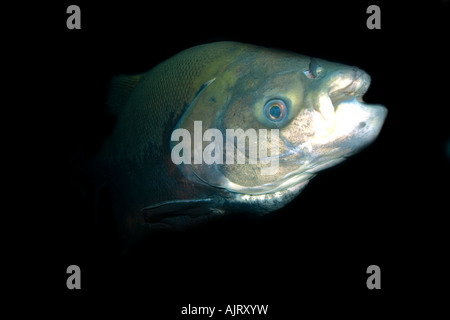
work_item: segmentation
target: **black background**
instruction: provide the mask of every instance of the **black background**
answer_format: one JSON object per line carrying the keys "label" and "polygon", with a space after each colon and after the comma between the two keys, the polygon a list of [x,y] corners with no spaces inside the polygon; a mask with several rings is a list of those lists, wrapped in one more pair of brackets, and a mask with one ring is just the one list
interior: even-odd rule
{"label": "black background", "polygon": [[[424,310],[429,313],[444,301],[444,294],[433,298],[433,308],[426,306],[424,298],[445,287],[448,229],[442,221],[448,213],[449,117],[447,91],[449,1],[431,1],[394,3],[385,1],[331,2],[260,2],[252,5],[242,2],[174,3],[133,3],[128,1],[118,4],[62,1],[57,4],[37,6],[35,11],[22,9],[37,19],[24,42],[34,67],[27,81],[34,100],[24,126],[34,132],[26,138],[26,151],[34,156],[21,159],[39,175],[28,184],[22,179],[14,184],[20,191],[17,213],[23,220],[15,235],[23,245],[11,263],[17,263],[25,284],[16,285],[19,300],[57,316],[82,315],[143,317],[147,319],[202,318],[180,315],[181,307],[191,305],[225,308],[227,304],[269,304],[269,316],[250,319],[281,319],[299,317],[308,312],[319,318],[339,315],[352,318],[367,318]],[[181,50],[200,44],[219,40],[231,40],[284,49],[360,67],[371,75],[373,84],[365,96],[366,102],[386,105],[389,114],[379,137],[370,147],[343,163],[318,175],[299,196],[282,210],[258,219],[235,217],[183,232],[159,232],[126,254],[121,254],[112,216],[104,216],[100,223],[94,223],[91,181],[71,163],[80,153],[94,154],[115,123],[105,115],[105,97],[110,78],[114,75],[146,71]],[[68,290],[66,268],[72,264],[80,266],[82,274],[82,290]],[[68,30],[66,9],[72,3],[81,7],[81,30]],[[368,30],[366,9],[372,3],[381,7],[381,30]],[[381,290],[368,290],[366,268],[373,263],[381,268]]]}

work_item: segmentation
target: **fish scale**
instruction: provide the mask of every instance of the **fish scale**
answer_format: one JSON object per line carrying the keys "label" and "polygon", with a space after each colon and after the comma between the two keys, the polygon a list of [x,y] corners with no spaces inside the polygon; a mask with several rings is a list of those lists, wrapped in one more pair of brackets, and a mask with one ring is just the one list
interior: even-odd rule
{"label": "fish scale", "polygon": [[[236,51],[236,47],[229,43],[224,43],[219,46],[204,45],[188,49],[161,63],[142,76],[140,80],[132,91],[124,106],[116,106],[116,101],[110,101],[111,110],[120,110],[120,116],[112,136],[105,144],[102,153],[108,158],[124,158],[135,157],[140,161],[144,160],[149,148],[154,152],[161,152],[162,147],[170,138],[163,135],[165,126],[174,127],[180,116],[185,110],[202,84],[212,78],[215,70],[223,64],[229,63],[232,57],[230,53]],[[113,78],[112,83],[124,81],[120,78],[117,80]],[[114,88],[120,87],[120,83],[114,85]],[[217,68],[211,68],[212,63]]]}

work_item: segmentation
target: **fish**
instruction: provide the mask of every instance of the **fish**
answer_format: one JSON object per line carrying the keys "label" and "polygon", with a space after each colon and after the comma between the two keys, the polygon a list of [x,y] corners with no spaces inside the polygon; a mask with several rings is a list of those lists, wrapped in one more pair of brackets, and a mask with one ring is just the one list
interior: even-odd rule
{"label": "fish", "polygon": [[108,189],[111,195],[111,203],[122,238],[125,242],[133,242],[150,232],[161,228],[182,229],[232,213],[263,215],[278,210],[294,199],[318,172],[335,165],[364,148],[377,138],[388,112],[383,105],[365,103],[362,98],[370,86],[371,78],[366,72],[354,66],[349,66],[288,51],[235,42],[224,41],[205,44],[186,49],[141,74],[119,75],[112,78],[107,101],[108,111],[117,121],[112,133],[105,141],[92,163],[94,179]]}

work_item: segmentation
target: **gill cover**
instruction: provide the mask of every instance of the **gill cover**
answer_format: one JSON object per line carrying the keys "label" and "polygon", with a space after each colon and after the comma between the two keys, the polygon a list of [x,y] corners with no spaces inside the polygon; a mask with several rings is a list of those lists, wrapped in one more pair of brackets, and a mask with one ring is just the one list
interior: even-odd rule
{"label": "gill cover", "polygon": [[[191,141],[182,141],[184,145],[190,149],[190,153],[183,155],[184,161],[178,167],[186,178],[195,182],[221,188],[226,188],[228,180],[218,169],[216,163],[206,164],[203,160],[203,151],[205,146],[215,140],[211,137],[210,141],[203,142],[203,134],[206,129],[217,129],[217,119],[221,117],[224,109],[226,108],[233,87],[236,81],[235,76],[229,72],[225,72],[206,82],[202,85],[182,116],[174,129],[174,132],[179,129],[189,133],[183,139],[187,137]],[[172,135],[171,145],[172,150],[178,143]],[[217,144],[217,148],[221,148],[221,144]],[[215,133],[222,135],[222,132]]]}
{"label": "gill cover", "polygon": [[[280,57],[280,52],[272,50],[267,51],[256,50],[239,56],[222,72],[201,86],[174,130],[181,129],[189,132],[191,153],[184,155],[186,161],[178,166],[185,176],[192,181],[226,189],[230,191],[249,194],[259,194],[276,191],[286,187],[282,179],[291,176],[293,171],[299,173],[299,162],[289,164],[291,165],[278,166],[279,154],[288,152],[287,147],[278,134],[279,130],[289,125],[302,108],[304,92],[303,87],[304,77],[302,70],[307,64],[308,59],[300,59],[305,65],[299,62],[298,55],[294,58],[288,54],[273,66],[269,63]],[[204,161],[201,152],[210,152],[213,147],[220,155],[215,162]],[[177,136],[171,143],[172,149],[177,147],[180,140]],[[248,150],[252,143],[256,144],[256,152],[252,153]],[[296,184],[306,179],[307,175],[300,179],[296,178]],[[240,140],[235,136],[240,134],[245,137]],[[239,158],[245,161],[239,162]]]}

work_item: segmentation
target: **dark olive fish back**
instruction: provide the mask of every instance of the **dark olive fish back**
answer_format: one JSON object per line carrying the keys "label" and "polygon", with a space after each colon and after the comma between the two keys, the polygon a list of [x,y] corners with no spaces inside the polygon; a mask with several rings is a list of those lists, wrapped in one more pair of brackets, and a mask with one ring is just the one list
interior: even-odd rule
{"label": "dark olive fish back", "polygon": [[140,162],[146,155],[150,147],[152,152],[161,152],[162,147],[169,144],[170,136],[164,136],[164,131],[172,130],[182,114],[203,84],[215,77],[218,70],[226,67],[246,45],[229,42],[223,42],[200,46],[188,49],[161,63],[145,74],[134,76],[120,76],[113,79],[110,90],[130,92],[130,84],[138,78],[137,83],[123,106],[117,106],[118,103],[123,103],[125,99],[117,99],[117,93],[111,93],[109,101],[110,109],[117,117],[117,125],[111,138],[106,142],[102,152],[106,158],[137,158]]}

